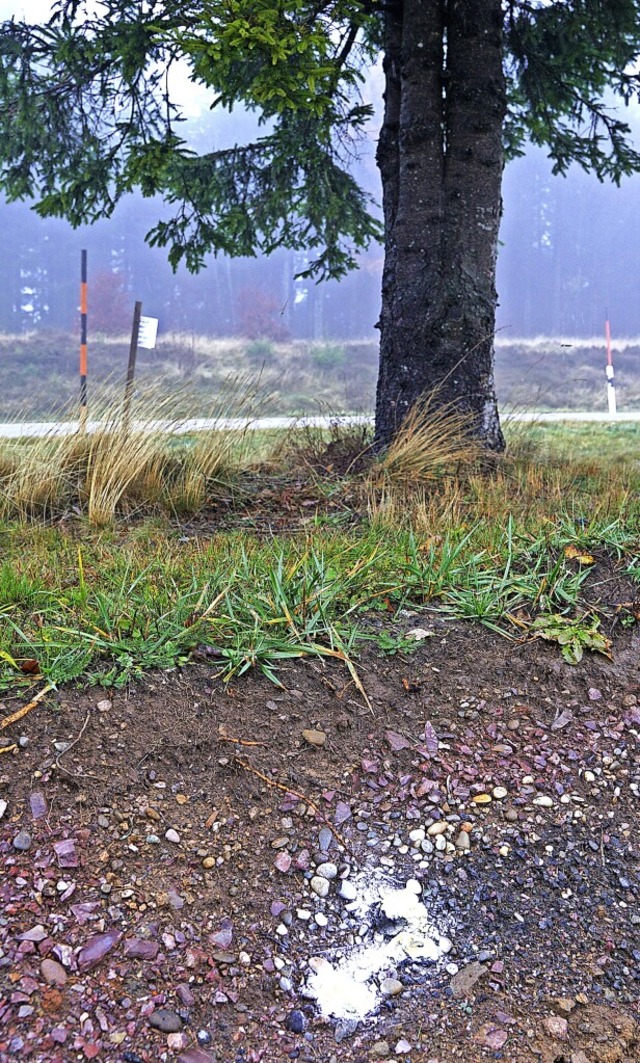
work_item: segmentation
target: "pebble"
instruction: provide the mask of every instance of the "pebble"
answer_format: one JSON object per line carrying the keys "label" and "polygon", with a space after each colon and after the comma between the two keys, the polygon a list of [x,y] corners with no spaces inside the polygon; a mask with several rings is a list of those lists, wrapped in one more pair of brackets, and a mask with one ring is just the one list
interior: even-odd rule
{"label": "pebble", "polygon": [[149,1020],[149,1024],[154,1028],[165,1033],[174,1033],[180,1031],[183,1025],[183,1021],[177,1013],[167,1009],[162,1008],[153,1012]]}
{"label": "pebble", "polygon": [[316,875],[328,880],[332,880],[337,877],[338,869],[336,865],[332,862],[324,862],[316,867]]}
{"label": "pebble", "polygon": [[341,898],[348,901],[352,901],[356,899],[357,895],[357,889],[352,883],[347,880],[341,882],[338,893]]}
{"label": "pebble", "polygon": [[331,830],[325,826],[319,830],[319,850],[326,853],[330,847],[333,837]]}
{"label": "pebble", "polygon": [[568,1036],[568,1024],[566,1019],[559,1016],[549,1016],[545,1018],[543,1023],[546,1030],[553,1038],[564,1039]]}
{"label": "pebble", "polygon": [[19,851],[27,851],[31,846],[32,840],[30,834],[26,831],[20,831],[13,840],[13,847]]}
{"label": "pebble", "polygon": [[429,826],[427,830],[427,834],[431,837],[436,837],[446,832],[448,825],[445,821],[439,821]]}
{"label": "pebble", "polygon": [[518,812],[514,809],[508,809],[505,813],[505,819],[509,822],[518,822]]}
{"label": "pebble", "polygon": [[386,1041],[379,1041],[373,1045],[370,1051],[370,1055],[375,1058],[384,1059],[388,1057],[391,1051],[389,1043]]}
{"label": "pebble", "polygon": [[469,833],[461,831],[457,836],[455,840],[455,845],[458,849],[463,850],[470,850],[470,842]]}
{"label": "pebble", "polygon": [[67,973],[62,965],[56,961],[50,958],[45,958],[42,962],[40,968],[42,976],[47,983],[51,985],[62,986],[67,982],[68,977]]}
{"label": "pebble", "polygon": [[304,1013],[297,1008],[289,1013],[285,1022],[285,1026],[291,1033],[300,1034],[304,1032],[306,1024]]}
{"label": "pebble", "polygon": [[160,839],[158,835],[152,834],[146,836],[145,840],[147,844],[155,845],[160,843]]}
{"label": "pebble", "polygon": [[447,843],[444,835],[441,834],[436,837],[435,842],[435,850],[441,852],[445,851],[447,847]]}
{"label": "pebble", "polygon": [[533,804],[537,806],[544,807],[553,807],[554,803],[552,798],[547,795],[542,794],[538,794],[533,800]]}
{"label": "pebble", "polygon": [[169,828],[164,835],[165,840],[175,844],[180,844],[180,836],[178,832],[173,828]]}
{"label": "pebble", "polygon": [[497,786],[492,789],[492,797],[497,800],[503,800],[507,796],[508,792],[506,788],[502,786]]}
{"label": "pebble", "polygon": [[302,738],[309,744],[319,747],[323,746],[326,741],[326,736],[325,732],[313,729],[306,729],[302,731]]}
{"label": "pebble", "polygon": [[284,851],[280,851],[274,862],[276,868],[283,873],[287,873],[290,869],[292,863],[292,859],[289,853]]}
{"label": "pebble", "polygon": [[310,888],[318,897],[323,898],[327,897],[330,887],[329,880],[323,877],[317,876],[313,876],[310,882]]}
{"label": "pebble", "polygon": [[388,977],[383,979],[380,985],[380,991],[385,996],[397,996],[403,991],[403,985],[397,978]]}
{"label": "pebble", "polygon": [[328,917],[321,912],[317,912],[314,917],[316,924],[321,927],[326,927],[328,924]]}
{"label": "pebble", "polygon": [[0,800],[0,819],[4,816],[4,812],[5,813],[8,806],[6,801],[4,800]]}
{"label": "pebble", "polygon": [[215,857],[208,856],[203,859],[202,864],[203,868],[210,869],[214,867],[216,863]]}

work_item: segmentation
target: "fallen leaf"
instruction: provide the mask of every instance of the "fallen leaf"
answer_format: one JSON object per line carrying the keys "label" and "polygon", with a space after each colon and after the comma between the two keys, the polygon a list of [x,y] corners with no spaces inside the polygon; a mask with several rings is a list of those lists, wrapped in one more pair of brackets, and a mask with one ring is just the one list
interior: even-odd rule
{"label": "fallen leaf", "polygon": [[20,671],[24,674],[32,675],[39,674],[40,670],[39,662],[35,659],[23,659],[19,664]]}
{"label": "fallen leaf", "polygon": [[567,559],[579,561],[577,563],[587,566],[592,565],[596,562],[593,556],[574,545],[569,545],[564,549],[564,554]]}

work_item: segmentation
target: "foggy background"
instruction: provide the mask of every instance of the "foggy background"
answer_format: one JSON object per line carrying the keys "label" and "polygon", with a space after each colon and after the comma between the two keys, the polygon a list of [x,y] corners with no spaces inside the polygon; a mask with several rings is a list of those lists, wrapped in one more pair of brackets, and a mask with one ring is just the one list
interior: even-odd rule
{"label": "foggy background", "polygon": [[[145,233],[168,212],[160,201],[131,195],[119,205],[111,219],[77,230],[57,219],[42,220],[24,203],[0,203],[0,331],[15,334],[37,329],[70,330],[77,329],[80,251],[87,248],[89,268],[89,331],[126,333],[134,300],[142,300],[144,314],[158,317],[160,332],[176,331],[213,336],[266,336],[271,339],[376,340],[374,326],[379,313],[382,248],[374,247],[359,257],[359,269],[340,282],[315,283],[295,279],[307,263],[304,249],[253,259],[208,258],[207,268],[195,277],[181,267],[174,275],[163,249],[150,249],[144,242]],[[504,210],[498,272],[499,307],[497,325],[501,339],[538,336],[601,337],[607,307],[614,336],[640,336],[638,211],[640,175],[624,180],[620,188],[604,183],[574,167],[567,178],[554,177],[543,150],[532,149],[506,167],[504,183]],[[206,96],[188,82],[186,71],[174,72],[173,93],[184,103],[189,120],[185,125],[192,146],[204,151],[243,141],[255,132],[255,119],[237,110],[231,115],[207,110]],[[379,200],[379,183],[374,157],[378,115],[355,168],[359,182]],[[35,22],[47,14],[45,0],[0,1],[0,20],[14,13]],[[367,85],[371,98],[379,100],[382,85],[380,71],[372,71]],[[640,130],[638,109],[628,109],[636,137]]]}

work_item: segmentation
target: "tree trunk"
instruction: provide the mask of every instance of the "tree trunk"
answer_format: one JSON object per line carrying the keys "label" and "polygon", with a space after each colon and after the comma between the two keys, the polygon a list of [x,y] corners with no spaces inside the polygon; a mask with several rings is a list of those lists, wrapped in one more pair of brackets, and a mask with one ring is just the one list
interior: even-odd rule
{"label": "tree trunk", "polygon": [[377,157],[382,179],[386,237],[382,292],[380,365],[376,412],[376,446],[386,447],[411,408],[423,395],[435,392],[435,401],[470,416],[472,433],[490,450],[503,450],[504,442],[499,422],[493,375],[493,344],[496,306],[495,273],[500,216],[503,160],[502,135],[506,98],[502,62],[502,0],[397,0],[387,8],[385,51],[385,111]]}

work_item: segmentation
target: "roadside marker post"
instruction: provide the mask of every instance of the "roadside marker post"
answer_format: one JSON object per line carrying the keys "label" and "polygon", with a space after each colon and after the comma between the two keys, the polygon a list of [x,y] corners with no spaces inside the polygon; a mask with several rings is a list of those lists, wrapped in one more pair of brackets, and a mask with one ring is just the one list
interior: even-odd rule
{"label": "roadside marker post", "polygon": [[615,418],[617,414],[616,394],[615,387],[614,370],[612,358],[610,324],[607,313],[605,328],[606,340],[607,362],[605,369],[607,381],[607,394],[608,410],[610,418]]}
{"label": "roadside marker post", "polygon": [[79,431],[86,431],[87,415],[87,314],[88,310],[87,287],[87,251],[82,249],[81,254],[80,314],[81,327],[80,346],[80,398]]}
{"label": "roadside marker post", "polygon": [[123,410],[123,429],[126,434],[129,430],[130,414],[130,410],[133,392],[137,351],[140,327],[142,304],[140,301],[136,301],[134,310],[128,364],[126,377]]}

